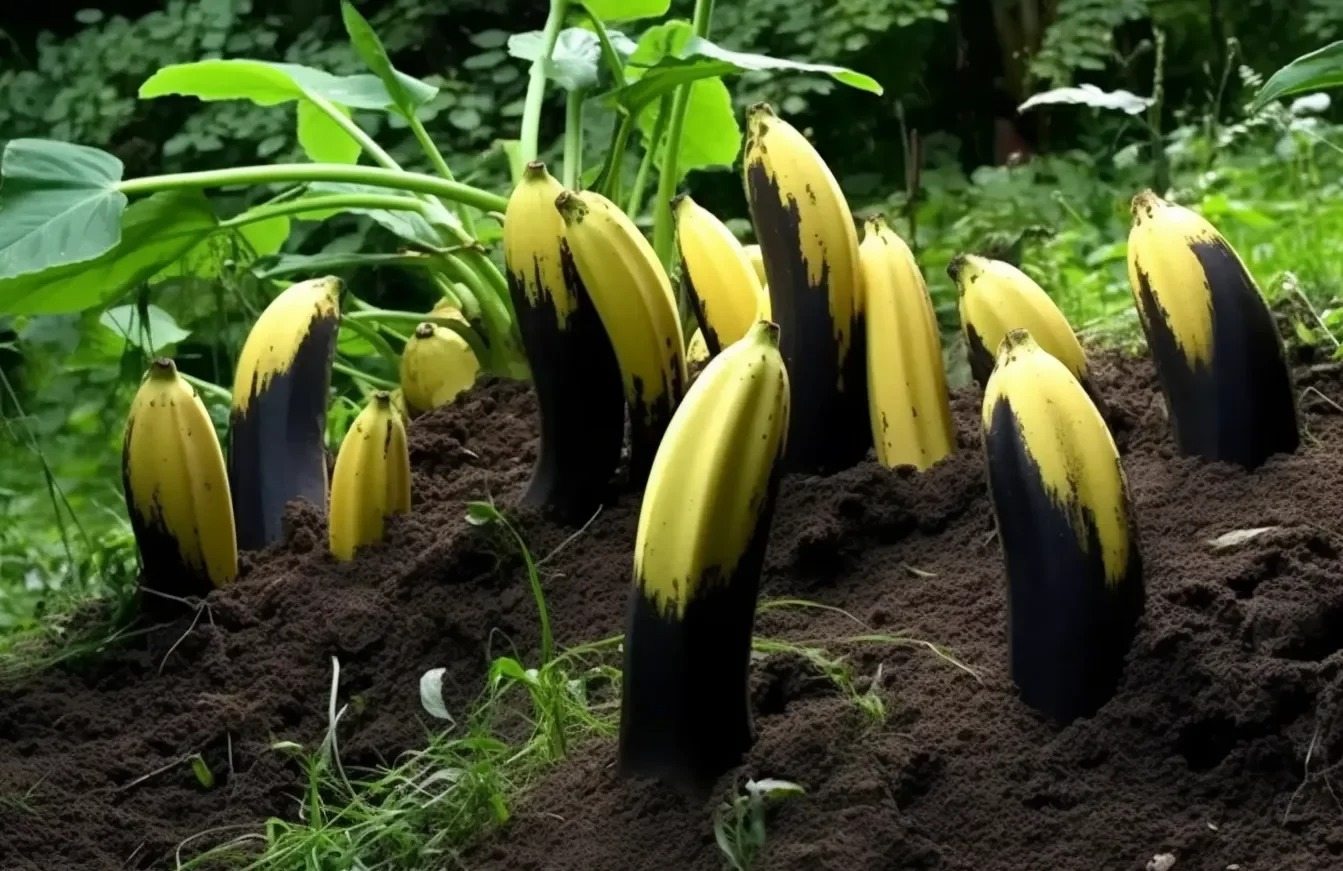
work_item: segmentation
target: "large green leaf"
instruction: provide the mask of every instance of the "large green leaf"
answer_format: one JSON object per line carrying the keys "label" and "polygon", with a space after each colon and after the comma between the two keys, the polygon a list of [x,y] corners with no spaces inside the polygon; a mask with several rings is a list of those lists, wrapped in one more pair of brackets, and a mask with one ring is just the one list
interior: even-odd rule
{"label": "large green leaf", "polygon": [[[339,105],[355,109],[384,110],[395,107],[396,102],[382,81],[376,76],[369,74],[338,76],[313,68],[295,64],[243,59],[208,59],[163,67],[143,83],[139,91],[140,98],[153,98],[172,94],[195,97],[205,101],[245,99],[267,107],[315,94]],[[427,102],[437,95],[437,87],[398,73],[399,80],[415,106]]]}
{"label": "large green leaf", "polygon": [[132,286],[149,278],[180,257],[217,229],[218,223],[208,201],[199,191],[162,191],[139,200],[126,208],[122,216],[119,243],[95,259],[57,266],[35,273],[0,279],[0,314],[47,314],[80,311],[115,298]]}
{"label": "large green leaf", "polygon": [[105,328],[100,336],[93,341],[100,343],[110,340],[112,347],[119,348],[127,342],[140,348],[147,356],[152,356],[190,336],[192,331],[180,327],[172,316],[160,307],[151,304],[146,306],[143,320],[136,304],[129,304],[107,309],[99,318],[100,325]]}
{"label": "large green leaf", "polygon": [[[379,208],[353,208],[341,210],[325,210],[302,213],[302,217],[313,219],[324,219],[341,211],[366,215],[400,238],[424,246],[435,248],[443,246],[445,242],[428,217],[413,210],[394,210]],[[322,182],[309,185],[308,189],[313,195],[324,194],[355,194],[364,193],[385,195],[387,190],[366,185]],[[434,209],[434,216],[441,223],[455,224],[456,219],[444,210]],[[430,203],[424,206],[430,208]]]}
{"label": "large green leaf", "polygon": [[1273,74],[1264,84],[1255,96],[1250,108],[1252,112],[1258,111],[1273,100],[1296,93],[1343,86],[1343,39],[1296,59]]}
{"label": "large green leaf", "polygon": [[153,282],[173,278],[197,278],[212,279],[218,277],[228,259],[245,265],[264,257],[272,256],[280,250],[290,231],[290,217],[278,216],[239,227],[212,233],[201,240],[180,257],[153,275],[149,281]]}
{"label": "large green leaf", "polygon": [[[601,46],[598,36],[592,31],[579,27],[565,28],[559,33],[546,67],[547,77],[566,90],[575,90],[593,86],[598,80],[601,58]],[[530,62],[538,61],[544,50],[544,34],[539,30],[510,36],[507,45],[509,54],[513,57]]]}
{"label": "large green leaf", "polygon": [[597,17],[604,22],[615,22],[665,16],[670,7],[670,0],[583,0],[583,4]]}
{"label": "large green leaf", "polygon": [[[97,149],[53,140],[17,139],[9,142],[0,161],[0,279],[32,274],[52,266],[91,260],[116,245],[121,235],[121,217],[128,199],[117,189],[124,167],[116,157]],[[0,311],[7,301],[0,289]]]}
{"label": "large green leaf", "polygon": [[405,117],[411,117],[418,106],[433,98],[435,89],[426,93],[424,89],[431,87],[395,70],[385,49],[379,38],[367,21],[349,2],[342,0],[342,16],[346,30],[356,51],[367,66],[385,86],[397,110]]}
{"label": "large green leaf", "polygon": [[[356,163],[362,149],[360,144],[332,118],[307,99],[297,102],[297,138],[306,155],[314,162],[344,163],[351,164]],[[337,110],[348,116],[348,110],[342,106],[336,106]]]}

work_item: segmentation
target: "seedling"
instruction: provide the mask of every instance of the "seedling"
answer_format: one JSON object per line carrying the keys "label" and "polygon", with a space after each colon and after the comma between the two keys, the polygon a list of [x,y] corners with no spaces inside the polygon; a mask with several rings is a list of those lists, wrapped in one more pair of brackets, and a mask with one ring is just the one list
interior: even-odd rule
{"label": "seedling", "polygon": [[747,780],[743,791],[720,805],[714,819],[715,840],[726,861],[726,866],[734,871],[751,871],[766,841],[765,817],[768,803],[806,794],[805,789],[784,779]]}

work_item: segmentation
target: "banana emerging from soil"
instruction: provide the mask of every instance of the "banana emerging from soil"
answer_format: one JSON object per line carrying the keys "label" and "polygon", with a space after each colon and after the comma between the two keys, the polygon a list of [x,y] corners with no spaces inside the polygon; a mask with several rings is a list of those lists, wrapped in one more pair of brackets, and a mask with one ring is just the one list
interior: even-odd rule
{"label": "banana emerging from soil", "polygon": [[564,189],[539,161],[529,164],[507,203],[503,231],[503,243],[508,283],[539,406],[541,430],[538,457],[521,503],[540,507],[568,522],[585,522],[602,502],[619,461],[624,437],[625,407],[620,369],[609,338],[574,262],[564,222],[554,203]]}
{"label": "banana emerging from soil", "polygon": [[591,298],[612,345],[622,373],[631,431],[630,476],[633,483],[641,483],[647,476],[660,441],[686,389],[685,340],[669,280],[654,251],[632,220],[607,198],[593,191],[564,191],[554,201],[566,227],[566,238],[578,273]]}
{"label": "banana emerging from soil", "polygon": [[955,450],[955,438],[936,316],[919,267],[907,245],[879,216],[867,220],[859,252],[866,300],[868,399],[872,432],[878,461],[888,468],[905,464],[924,470]]}
{"label": "banana emerging from soil", "polygon": [[352,423],[339,448],[332,477],[328,523],[330,551],[338,560],[351,560],[358,548],[382,540],[386,517],[409,513],[411,500],[409,455],[405,427],[401,415],[396,412],[388,392],[376,391]]}
{"label": "banana emerging from soil", "polygon": [[147,611],[163,613],[173,611],[171,598],[204,597],[212,588],[233,582],[239,569],[230,491],[222,452],[210,415],[192,386],[179,375],[172,360],[162,357],[151,364],[133,400],[124,434],[122,468],[124,496],[143,567],[143,586],[150,595],[141,601]]}
{"label": "banana emerging from soil", "polygon": [[1144,603],[1142,566],[1126,480],[1114,441],[1102,417],[1068,367],[1036,343],[1027,331],[1015,328],[1006,335],[985,391],[982,419],[990,494],[1005,562],[1009,601],[1010,671],[1025,703],[1062,723],[1091,714],[1113,694]]}
{"label": "banana emerging from soil", "polygon": [[400,366],[400,382],[407,410],[412,415],[418,415],[448,403],[473,385],[480,369],[479,363],[468,342],[451,328],[428,322],[419,323],[403,350]]}
{"label": "banana emerging from soil", "polygon": [[1175,439],[1181,453],[1256,467],[1276,452],[1294,453],[1300,441],[1292,381],[1281,339],[1271,313],[1241,258],[1214,226],[1192,210],[1166,201],[1146,190],[1133,198],[1128,265],[1131,288],[1169,408]]}
{"label": "banana emerging from soil", "polygon": [[260,549],[281,537],[285,505],[293,499],[303,499],[320,509],[326,505],[328,484],[325,448],[325,429],[331,370],[339,324],[339,298],[344,286],[338,278],[324,277],[293,284],[276,296],[259,317],[244,343],[236,368],[230,424],[228,467],[239,547],[244,550]]}
{"label": "banana emerging from soil", "polygon": [[659,448],[643,497],[635,545],[634,580],[626,634],[619,751],[620,768],[626,774],[657,777],[686,791],[699,792],[739,759],[752,741],[747,678],[756,597],[786,442],[790,403],[787,372],[778,349],[779,328],[762,321],[712,359],[688,391]]}
{"label": "banana emerging from soil", "polygon": [[832,172],[800,131],[780,118],[766,104],[757,104],[748,111],[744,169],[747,200],[764,261],[773,319],[781,328],[781,349],[789,371],[793,411],[789,441],[788,468],[808,472],[828,472],[849,466],[861,459],[872,441],[866,398],[866,339],[857,235],[851,211]]}
{"label": "banana emerging from soil", "polygon": [[770,318],[769,300],[744,248],[724,223],[683,193],[673,201],[678,245],[682,263],[682,278],[710,356],[717,354],[724,346],[738,340],[757,320]]}

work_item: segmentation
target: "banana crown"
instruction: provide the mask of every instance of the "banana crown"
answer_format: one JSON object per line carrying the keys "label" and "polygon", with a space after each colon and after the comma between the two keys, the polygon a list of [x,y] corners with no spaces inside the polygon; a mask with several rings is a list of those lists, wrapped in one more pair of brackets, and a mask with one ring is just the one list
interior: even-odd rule
{"label": "banana crown", "polygon": [[1005,435],[992,429],[1000,405],[1005,405],[1027,459],[1038,469],[1039,481],[1052,502],[1067,516],[1083,551],[1090,547],[1086,532],[1091,525],[1095,527],[1108,584],[1115,585],[1122,580],[1128,565],[1130,547],[1126,482],[1116,446],[1104,421],[1079,382],[1063,363],[1043,349],[1025,329],[1010,330],[998,349],[996,365],[986,387],[981,413],[987,448]]}
{"label": "banana crown", "polygon": [[543,297],[548,297],[561,327],[578,306],[578,298],[570,284],[573,277],[566,275],[565,262],[566,233],[565,223],[555,209],[555,201],[564,190],[563,185],[548,172],[543,162],[535,161],[528,164],[507,202],[503,228],[503,244],[506,269],[511,280],[521,287],[530,303],[535,306]]}
{"label": "banana crown", "polygon": [[1080,378],[1088,372],[1086,358],[1082,347],[1066,318],[1045,290],[1023,271],[1008,262],[960,253],[951,260],[947,271],[958,287],[962,329],[976,333],[985,349],[992,353],[1012,329],[1027,329],[1035,340]]}
{"label": "banana crown", "polygon": [[480,369],[478,361],[466,340],[451,328],[424,321],[419,324],[403,350],[400,365],[400,380],[405,397],[411,408],[422,411],[431,409],[448,402],[473,385]]}
{"label": "banana crown", "polygon": [[1206,365],[1211,362],[1213,343],[1212,297],[1203,265],[1195,253],[1200,246],[1217,246],[1229,251],[1239,260],[1239,256],[1212,224],[1190,209],[1167,201],[1147,189],[1134,197],[1131,206],[1132,221],[1129,235],[1127,258],[1130,283],[1138,302],[1139,314],[1146,319],[1148,314],[1141,298],[1145,291],[1165,316],[1165,320],[1181,352],[1192,365]]}
{"label": "banana crown", "polygon": [[263,392],[273,378],[291,370],[314,321],[339,318],[339,298],[345,286],[339,278],[327,276],[293,284],[277,295],[263,311],[251,329],[239,355],[233,390],[233,407],[236,412],[245,413],[253,397]]}
{"label": "banana crown", "polygon": [[678,243],[684,270],[697,302],[721,343],[725,345],[738,340],[757,319],[768,319],[768,299],[742,245],[728,227],[714,215],[684,193],[673,201]]}
{"label": "banana crown", "polygon": [[778,346],[778,326],[762,320],[750,328],[744,337],[715,356],[695,381],[673,417],[654,460],[642,503],[635,548],[635,581],[661,613],[680,617],[701,586],[729,579],[756,532],[758,514],[765,501],[774,467],[784,447],[789,413],[788,377]]}
{"label": "banana crown", "polygon": [[237,575],[237,549],[230,490],[222,452],[210,415],[193,387],[180,376],[172,359],[158,358],[149,367],[132,402],[124,437],[123,475],[129,503],[143,526],[158,528],[176,542],[178,555],[186,567],[218,586],[232,581]]}
{"label": "banana crown", "polygon": [[337,455],[331,483],[329,518],[330,550],[340,560],[350,560],[357,548],[381,539],[386,516],[410,512],[410,477],[408,448],[404,423],[387,391],[377,391],[355,419],[343,439]]}

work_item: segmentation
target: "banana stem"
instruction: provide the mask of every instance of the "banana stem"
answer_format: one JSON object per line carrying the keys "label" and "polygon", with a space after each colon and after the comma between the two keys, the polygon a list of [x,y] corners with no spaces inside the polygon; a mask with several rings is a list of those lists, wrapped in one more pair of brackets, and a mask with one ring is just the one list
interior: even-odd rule
{"label": "banana stem", "polygon": [[636,219],[642,208],[643,194],[651,168],[654,154],[663,138],[671,108],[671,97],[662,97],[652,134],[645,146],[645,150],[637,171],[626,212],[632,219]]}
{"label": "banana stem", "polygon": [[232,393],[229,389],[209,381],[190,374],[179,369],[178,374],[182,379],[190,384],[199,391],[220,400],[227,405],[232,403]]}
{"label": "banana stem", "polygon": [[[422,121],[413,112],[408,118],[411,129],[422,149],[438,173],[445,179],[449,181],[454,181],[455,177],[440,150],[429,135]],[[468,235],[475,236],[474,219],[467,208],[462,208],[456,211]]]}
{"label": "banana stem", "polygon": [[194,172],[174,173],[125,180],[117,184],[116,189],[127,196],[146,194],[164,190],[311,182],[316,181],[354,183],[431,195],[487,211],[504,211],[508,201],[503,197],[470,185],[425,174],[374,167],[325,163],[298,163],[229,168]]}
{"label": "banana stem", "polygon": [[425,203],[414,197],[393,195],[363,194],[332,194],[284,201],[260,205],[220,223],[220,229],[231,229],[277,217],[333,209],[347,210],[361,208],[425,212]]}
{"label": "banana stem", "polygon": [[551,0],[549,11],[542,35],[543,45],[541,53],[532,63],[520,131],[520,147],[523,164],[535,160],[538,153],[540,118],[546,87],[547,71],[568,6],[568,0]]}
{"label": "banana stem", "polygon": [[344,315],[341,322],[370,343],[378,354],[395,369],[399,367],[400,357],[387,341],[380,335],[375,327],[371,327],[361,320],[353,319],[348,315]]}
{"label": "banana stem", "polygon": [[332,364],[332,369],[347,375],[356,381],[372,385],[387,390],[395,390],[400,386],[396,383],[388,380],[362,371],[340,360],[335,360]]}
{"label": "banana stem", "polygon": [[582,127],[583,105],[586,94],[585,87],[569,91],[566,98],[566,118],[562,172],[562,183],[566,188],[576,189],[582,170]]}

